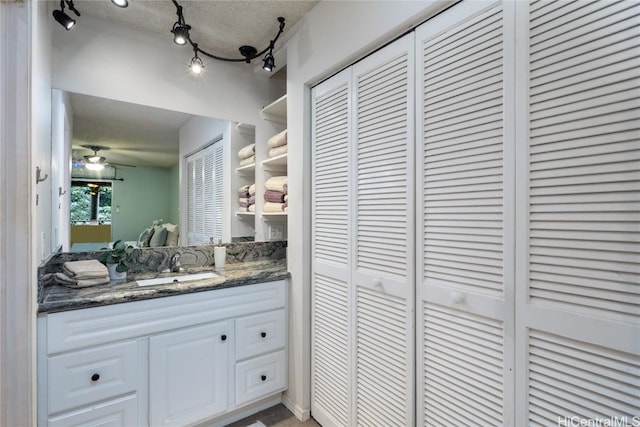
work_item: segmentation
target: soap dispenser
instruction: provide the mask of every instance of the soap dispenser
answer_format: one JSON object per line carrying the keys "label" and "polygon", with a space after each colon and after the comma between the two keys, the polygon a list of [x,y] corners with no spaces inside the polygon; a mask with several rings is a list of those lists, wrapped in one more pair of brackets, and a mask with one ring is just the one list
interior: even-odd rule
{"label": "soap dispenser", "polygon": [[216,269],[219,269],[224,267],[226,259],[226,247],[222,246],[222,242],[220,238],[217,244],[219,245],[214,247],[214,260]]}

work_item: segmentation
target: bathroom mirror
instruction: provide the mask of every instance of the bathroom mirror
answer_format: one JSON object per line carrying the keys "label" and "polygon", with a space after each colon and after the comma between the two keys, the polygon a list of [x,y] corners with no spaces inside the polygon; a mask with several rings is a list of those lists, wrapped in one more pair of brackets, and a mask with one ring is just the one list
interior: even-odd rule
{"label": "bathroom mirror", "polygon": [[[213,129],[227,129],[231,127],[228,121],[75,93],[58,91],[58,96],[53,95],[54,103],[53,120],[61,122],[52,126],[56,134],[52,139],[52,151],[69,160],[69,173],[67,181],[54,189],[56,200],[60,194],[70,194],[67,213],[60,213],[69,221],[70,251],[102,250],[109,241],[122,240],[136,242],[143,231],[158,220],[185,228],[187,221],[180,215],[187,205],[185,190],[182,186],[185,171],[181,164],[187,156],[210,144],[218,138]],[[105,194],[92,189],[109,188],[110,207],[104,203]],[[194,244],[181,235],[180,244]],[[207,132],[193,132],[195,121],[198,129],[206,128]],[[55,111],[60,108],[61,103],[64,114]],[[91,215],[98,209],[99,215]]]}

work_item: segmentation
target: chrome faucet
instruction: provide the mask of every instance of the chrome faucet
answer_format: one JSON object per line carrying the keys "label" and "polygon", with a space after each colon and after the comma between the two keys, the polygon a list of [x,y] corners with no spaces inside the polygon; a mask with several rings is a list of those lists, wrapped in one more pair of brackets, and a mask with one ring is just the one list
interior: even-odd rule
{"label": "chrome faucet", "polygon": [[177,253],[172,256],[172,257],[170,261],[170,267],[169,267],[171,272],[179,272],[182,270],[181,267],[180,260],[179,262],[180,255],[181,254]]}

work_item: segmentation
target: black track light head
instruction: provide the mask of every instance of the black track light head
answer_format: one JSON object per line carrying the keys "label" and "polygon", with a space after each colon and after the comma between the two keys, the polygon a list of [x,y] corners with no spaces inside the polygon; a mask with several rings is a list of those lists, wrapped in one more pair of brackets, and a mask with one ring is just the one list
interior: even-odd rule
{"label": "black track light head", "polygon": [[181,45],[186,45],[189,39],[189,30],[191,29],[190,25],[182,24],[180,22],[176,22],[173,27],[171,31],[174,35],[174,43]]}
{"label": "black track light head", "polygon": [[272,72],[275,67],[275,60],[273,56],[271,49],[265,56],[263,59],[263,70],[270,72]]}
{"label": "black track light head", "polygon": [[53,16],[55,20],[63,26],[66,30],[70,30],[71,29],[75,26],[76,22],[75,20],[70,17],[62,10],[54,10],[53,12]]}

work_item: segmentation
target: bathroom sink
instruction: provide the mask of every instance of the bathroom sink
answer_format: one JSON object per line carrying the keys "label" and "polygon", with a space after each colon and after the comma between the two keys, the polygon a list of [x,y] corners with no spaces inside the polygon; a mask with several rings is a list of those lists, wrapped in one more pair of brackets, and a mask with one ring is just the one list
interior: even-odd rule
{"label": "bathroom sink", "polygon": [[149,286],[169,284],[174,283],[178,283],[211,278],[219,277],[219,275],[213,272],[205,272],[203,273],[187,274],[176,276],[164,277],[148,279],[138,280],[136,281],[139,286]]}

